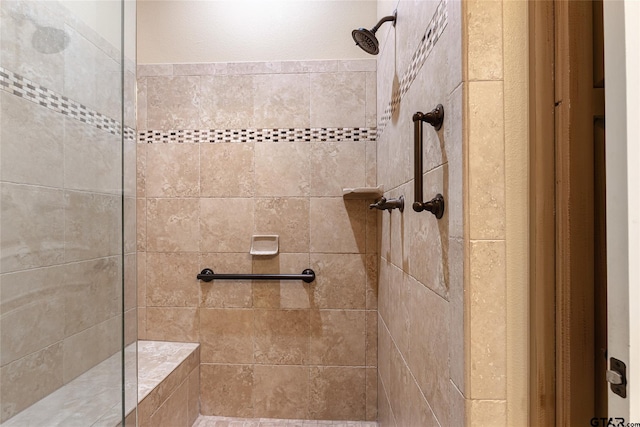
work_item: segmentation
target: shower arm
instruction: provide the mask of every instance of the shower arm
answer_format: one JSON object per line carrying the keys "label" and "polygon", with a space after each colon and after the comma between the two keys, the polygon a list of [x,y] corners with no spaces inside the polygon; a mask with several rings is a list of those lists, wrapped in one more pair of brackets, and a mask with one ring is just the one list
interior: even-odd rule
{"label": "shower arm", "polygon": [[370,31],[375,34],[376,32],[383,23],[390,21],[394,21],[394,24],[393,24],[395,27],[396,16],[395,12],[394,15],[390,15],[382,18]]}

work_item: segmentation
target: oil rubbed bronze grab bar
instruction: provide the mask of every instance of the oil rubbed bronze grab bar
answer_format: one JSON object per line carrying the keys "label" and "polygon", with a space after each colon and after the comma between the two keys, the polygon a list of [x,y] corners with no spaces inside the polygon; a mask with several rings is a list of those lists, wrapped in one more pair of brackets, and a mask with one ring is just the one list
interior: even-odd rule
{"label": "oil rubbed bronze grab bar", "polygon": [[414,186],[414,202],[412,206],[413,210],[417,212],[428,211],[432,213],[439,219],[443,216],[445,205],[443,195],[437,194],[435,198],[427,202],[423,202],[423,191],[422,174],[423,166],[422,161],[423,145],[422,122],[426,122],[430,124],[437,130],[441,129],[444,116],[444,107],[439,103],[436,108],[428,113],[417,112],[413,115],[414,129],[414,175],[415,179]]}
{"label": "oil rubbed bronze grab bar", "polygon": [[315,272],[311,269],[306,269],[300,274],[224,274],[216,273],[211,269],[205,268],[197,275],[197,279],[205,282],[209,282],[215,279],[234,280],[301,280],[307,283],[312,283],[315,279]]}

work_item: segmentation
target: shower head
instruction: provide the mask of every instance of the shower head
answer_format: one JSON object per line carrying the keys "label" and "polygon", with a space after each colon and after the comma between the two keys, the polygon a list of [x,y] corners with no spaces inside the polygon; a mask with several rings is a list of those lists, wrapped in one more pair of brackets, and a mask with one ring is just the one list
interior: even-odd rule
{"label": "shower head", "polygon": [[395,26],[397,12],[394,10],[394,14],[383,18],[370,30],[363,28],[359,28],[352,31],[352,36],[356,44],[366,52],[372,55],[377,55],[379,52],[379,43],[375,35],[375,34],[378,29],[384,22],[393,21],[393,25]]}

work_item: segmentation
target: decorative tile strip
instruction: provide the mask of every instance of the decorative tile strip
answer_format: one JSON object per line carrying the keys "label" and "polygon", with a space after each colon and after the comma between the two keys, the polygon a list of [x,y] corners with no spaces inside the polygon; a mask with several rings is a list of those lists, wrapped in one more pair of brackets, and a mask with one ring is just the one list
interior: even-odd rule
{"label": "decorative tile strip", "polygon": [[378,139],[383,132],[393,113],[399,106],[402,99],[409,89],[423,65],[445,28],[448,22],[447,5],[447,0],[442,0],[437,7],[433,17],[429,23],[421,40],[411,59],[409,66],[403,75],[397,88],[392,95],[392,98],[385,109],[378,124],[377,135]]}
{"label": "decorative tile strip", "polygon": [[[62,95],[8,70],[0,66],[0,89],[6,92],[24,99],[87,124],[91,125],[115,135],[119,135],[121,129],[120,122],[87,107]],[[131,136],[134,137],[135,131],[131,129]]]}
{"label": "decorative tile strip", "polygon": [[370,128],[310,128],[302,129],[298,128],[270,129],[223,129],[201,130],[155,130],[139,131],[138,136],[138,143],[235,143],[258,142],[345,142],[374,141],[376,137],[376,127]]}

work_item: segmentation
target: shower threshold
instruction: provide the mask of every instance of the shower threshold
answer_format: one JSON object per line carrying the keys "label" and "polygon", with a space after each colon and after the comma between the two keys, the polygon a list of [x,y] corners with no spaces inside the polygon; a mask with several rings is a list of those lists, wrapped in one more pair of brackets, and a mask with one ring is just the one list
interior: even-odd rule
{"label": "shower threshold", "polygon": [[378,427],[378,423],[374,421],[346,421],[324,420],[277,419],[263,418],[255,419],[239,418],[212,416],[206,416],[200,415],[192,427],[323,427],[327,426],[336,427]]}

